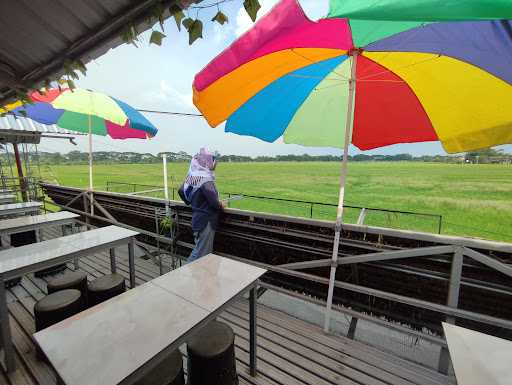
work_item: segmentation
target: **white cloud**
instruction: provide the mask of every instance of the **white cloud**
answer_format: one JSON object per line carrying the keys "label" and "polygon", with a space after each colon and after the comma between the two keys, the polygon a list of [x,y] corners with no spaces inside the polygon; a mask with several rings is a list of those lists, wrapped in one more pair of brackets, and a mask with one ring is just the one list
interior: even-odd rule
{"label": "white cloud", "polygon": [[140,97],[149,106],[154,106],[154,107],[170,109],[178,107],[179,108],[193,108],[192,96],[192,92],[182,92],[172,86],[165,80],[161,80],[157,89],[148,90]]}

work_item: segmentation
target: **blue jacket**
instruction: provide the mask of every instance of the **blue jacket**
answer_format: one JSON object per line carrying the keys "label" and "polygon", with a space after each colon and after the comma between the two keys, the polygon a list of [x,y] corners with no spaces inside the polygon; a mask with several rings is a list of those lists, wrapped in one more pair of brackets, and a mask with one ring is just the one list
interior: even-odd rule
{"label": "blue jacket", "polygon": [[209,181],[203,184],[192,196],[190,202],[186,198],[183,189],[183,184],[180,188],[178,192],[184,202],[192,207],[192,228],[193,232],[200,232],[206,227],[209,222],[213,230],[216,230],[218,223],[219,212],[223,208],[218,198],[218,193],[214,182]]}

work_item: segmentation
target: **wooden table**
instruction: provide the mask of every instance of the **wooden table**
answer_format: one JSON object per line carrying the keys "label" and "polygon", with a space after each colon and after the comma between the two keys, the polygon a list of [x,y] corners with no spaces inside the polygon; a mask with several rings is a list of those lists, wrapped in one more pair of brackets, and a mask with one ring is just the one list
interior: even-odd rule
{"label": "wooden table", "polygon": [[28,231],[40,229],[47,226],[62,226],[72,224],[76,218],[79,218],[79,215],[66,211],[60,211],[60,212],[31,216],[27,216],[1,220],[0,223],[0,236],[13,234]]}
{"label": "wooden table", "polygon": [[0,204],[16,203],[16,196],[11,194],[0,194]]}
{"label": "wooden table", "polygon": [[251,374],[256,375],[256,286],[258,280],[267,270],[211,254],[100,304],[48,328],[34,334],[34,338],[65,384],[81,385],[112,384],[133,384],[141,379],[194,334],[214,319],[232,303],[246,292],[250,291],[250,334]]}
{"label": "wooden table", "polygon": [[134,231],[115,226],[108,226],[100,228],[23,246],[0,251],[0,323],[1,339],[4,350],[4,365],[8,372],[15,370],[15,360],[10,331],[8,311],[6,301],[5,281],[67,262],[75,258],[92,254],[103,250],[111,249],[128,243],[129,256],[130,280],[131,287],[135,287],[134,247],[135,237],[138,233]]}
{"label": "wooden table", "polygon": [[443,323],[446,338],[458,385],[510,385],[512,382],[510,371],[510,365],[512,361],[512,342],[499,338],[453,325],[447,323]]}
{"label": "wooden table", "polygon": [[23,215],[35,213],[39,213],[42,206],[41,202],[30,201],[28,202],[6,204],[0,205],[0,216],[13,215]]}

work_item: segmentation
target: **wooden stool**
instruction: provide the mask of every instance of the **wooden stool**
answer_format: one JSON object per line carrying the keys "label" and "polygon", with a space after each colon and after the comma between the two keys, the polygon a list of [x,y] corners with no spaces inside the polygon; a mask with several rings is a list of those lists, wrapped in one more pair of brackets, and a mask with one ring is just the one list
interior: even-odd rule
{"label": "wooden stool", "polygon": [[149,373],[141,380],[136,382],[136,385],[185,385],[183,366],[183,359],[179,350],[176,350],[160,364]]}
{"label": "wooden stool", "polygon": [[80,291],[75,289],[67,289],[50,294],[37,302],[34,307],[34,312],[36,331],[42,330],[71,316],[81,311],[82,302]]}
{"label": "wooden stool", "polygon": [[84,272],[78,271],[71,271],[66,273],[59,277],[55,278],[48,282],[47,286],[47,290],[48,294],[63,290],[70,289],[76,289],[80,291],[82,296],[83,308],[85,309],[88,303],[87,299],[88,295],[87,276]]}
{"label": "wooden stool", "polygon": [[188,385],[206,385],[210,384],[223,385],[238,385],[238,378],[236,370],[236,366],[234,346],[234,333],[230,326],[224,323],[216,321],[213,321],[204,328],[187,344],[188,356]]}
{"label": "wooden stool", "polygon": [[124,277],[119,274],[110,274],[98,278],[89,283],[88,290],[88,294],[89,306],[93,306],[116,296],[123,293],[126,289]]}

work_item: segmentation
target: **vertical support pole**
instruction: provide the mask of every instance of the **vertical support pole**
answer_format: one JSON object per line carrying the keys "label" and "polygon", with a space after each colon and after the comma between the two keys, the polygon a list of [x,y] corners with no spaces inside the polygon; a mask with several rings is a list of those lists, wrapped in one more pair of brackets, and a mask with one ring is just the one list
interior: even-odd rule
{"label": "vertical support pole", "polygon": [[94,207],[93,186],[93,173],[92,169],[93,165],[93,155],[92,150],[93,152],[92,137],[92,118],[90,114],[88,116],[88,129],[89,153],[89,182],[90,204],[90,211],[91,215],[94,215]]}
{"label": "vertical support pole", "polygon": [[[463,264],[463,247],[456,247],[452,261],[449,285],[448,297],[447,302],[447,306],[457,308],[459,302],[460,288]],[[438,367],[438,371],[444,374],[448,374],[450,362],[448,349],[442,346],[440,354]],[[446,323],[455,324],[455,318],[451,316],[446,316]]]}
{"label": "vertical support pole", "polygon": [[135,273],[134,252],[134,247],[135,241],[133,237],[129,240],[128,247],[129,259],[129,263],[130,287],[132,290],[135,286]]}
{"label": "vertical support pole", "polygon": [[344,208],[344,199],[348,162],[348,152],[351,136],[353,121],[354,104],[356,80],[356,68],[358,51],[352,52],[352,60],[351,77],[349,80],[349,90],[347,114],[345,132],[345,137],[343,158],[340,176],[340,188],[336,222],[335,227],[335,234],[332,255],[327,302],[324,323],[324,331],[329,333],[330,325],[330,320],[335,280],[339,246]]}
{"label": "vertical support pole", "polygon": [[166,214],[166,218],[170,217],[169,216],[169,197],[168,186],[167,165],[167,154],[164,153],[162,156],[163,160],[163,170],[164,186],[165,206]]}
{"label": "vertical support pole", "polygon": [[257,373],[257,294],[257,286],[254,286],[250,291],[249,295],[250,317],[250,375],[255,377]]}
{"label": "vertical support pole", "polygon": [[110,258],[111,272],[113,274],[117,272],[116,263],[116,255],[114,247],[109,250],[110,254]]}
{"label": "vertical support pole", "polygon": [[313,216],[313,203],[311,203],[310,206],[310,217],[312,220]]}
{"label": "vertical support pole", "polygon": [[[83,204],[83,208],[85,213],[88,214],[89,208],[88,202],[88,198],[87,193],[84,192],[82,198]],[[87,229],[88,231],[90,228],[90,219],[88,215],[85,216],[85,221]]]}
{"label": "vertical support pole", "polygon": [[[352,316],[351,320],[347,334],[347,338],[354,339],[358,321],[358,317]],[[357,264],[351,264],[351,268],[353,279],[353,281],[357,286],[359,283],[358,267]]]}
{"label": "vertical support pole", "polygon": [[21,161],[18,147],[16,143],[12,143],[12,144],[14,151],[16,165],[19,181],[20,188],[22,199],[24,202],[28,201],[27,190],[26,181],[23,172],[23,167]]}
{"label": "vertical support pole", "polygon": [[367,214],[367,210],[366,208],[362,208],[359,215],[357,222],[357,225],[363,225]]}
{"label": "vertical support pole", "polygon": [[0,277],[0,328],[2,345],[4,350],[4,354],[5,368],[7,372],[11,372],[15,370],[15,362],[14,351],[12,342],[7,302],[4,277]]}

